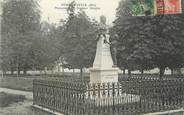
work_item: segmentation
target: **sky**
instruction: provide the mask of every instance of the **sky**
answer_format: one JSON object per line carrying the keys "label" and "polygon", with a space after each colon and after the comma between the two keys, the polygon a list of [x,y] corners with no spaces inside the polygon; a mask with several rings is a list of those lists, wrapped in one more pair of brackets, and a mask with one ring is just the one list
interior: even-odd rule
{"label": "sky", "polygon": [[[120,0],[75,0],[77,4],[77,7],[81,8],[85,8],[84,10],[86,13],[90,18],[94,18],[98,21],[99,21],[99,17],[102,15],[106,16],[107,20],[107,24],[110,26],[115,19],[116,15],[116,9]],[[42,14],[42,19],[43,21],[47,21],[50,23],[59,23],[60,19],[66,19],[67,17],[67,10],[65,9],[69,3],[70,3],[74,0],[40,0],[40,6]]]}

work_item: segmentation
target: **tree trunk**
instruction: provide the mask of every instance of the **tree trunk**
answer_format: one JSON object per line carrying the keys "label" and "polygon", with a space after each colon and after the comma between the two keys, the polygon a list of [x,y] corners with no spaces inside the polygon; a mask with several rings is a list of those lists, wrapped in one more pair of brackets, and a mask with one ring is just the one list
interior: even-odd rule
{"label": "tree trunk", "polygon": [[2,70],[2,76],[3,78],[5,74],[6,76],[6,71],[4,70]]}
{"label": "tree trunk", "polygon": [[19,77],[20,73],[20,66],[18,62],[17,64],[17,77]]}
{"label": "tree trunk", "polygon": [[[73,70],[72,73],[74,77],[75,75],[75,69],[71,69]],[[81,75],[80,74],[80,76],[81,76]]]}
{"label": "tree trunk", "polygon": [[63,66],[62,68],[62,74],[64,75],[65,74],[65,70]]}
{"label": "tree trunk", "polygon": [[45,76],[47,73],[45,69],[44,72]]}
{"label": "tree trunk", "polygon": [[4,77],[4,73],[3,70],[1,74],[2,76],[1,75],[2,79]]}
{"label": "tree trunk", "polygon": [[13,67],[11,67],[11,75],[15,74],[14,73]]}
{"label": "tree trunk", "polygon": [[57,70],[58,74],[60,72],[59,69],[60,71],[60,66],[58,64],[57,68],[58,72]]}
{"label": "tree trunk", "polygon": [[19,77],[20,73],[20,68],[18,64],[17,69],[17,77]]}
{"label": "tree trunk", "polygon": [[17,73],[18,78],[20,75],[20,68],[18,68]]}
{"label": "tree trunk", "polygon": [[143,79],[144,70],[142,68],[141,71],[141,79]]}
{"label": "tree trunk", "polygon": [[123,75],[125,75],[125,70],[127,69],[123,69]]}
{"label": "tree trunk", "polygon": [[6,75],[7,73],[5,69],[3,72],[3,75]]}
{"label": "tree trunk", "polygon": [[42,73],[42,72],[43,71],[39,70],[41,76]]}
{"label": "tree trunk", "polygon": [[51,74],[53,75],[54,74],[54,70],[52,68],[51,70]]}
{"label": "tree trunk", "polygon": [[141,70],[141,75],[143,75],[144,74],[144,70],[142,68]]}
{"label": "tree trunk", "polygon": [[128,75],[130,79],[131,77],[131,70],[128,70]]}
{"label": "tree trunk", "polygon": [[60,65],[58,65],[58,72],[60,72]]}
{"label": "tree trunk", "polygon": [[44,73],[46,76],[47,72],[47,67],[45,67],[44,69]]}
{"label": "tree trunk", "polygon": [[171,68],[171,75],[174,75],[174,70],[175,69]]}
{"label": "tree trunk", "polygon": [[25,67],[23,70],[23,74],[26,75],[27,73],[27,69]]}
{"label": "tree trunk", "polygon": [[80,76],[83,83],[83,68],[80,68]]}
{"label": "tree trunk", "polygon": [[165,67],[160,67],[160,80],[164,79],[163,78],[164,73],[165,71]]}

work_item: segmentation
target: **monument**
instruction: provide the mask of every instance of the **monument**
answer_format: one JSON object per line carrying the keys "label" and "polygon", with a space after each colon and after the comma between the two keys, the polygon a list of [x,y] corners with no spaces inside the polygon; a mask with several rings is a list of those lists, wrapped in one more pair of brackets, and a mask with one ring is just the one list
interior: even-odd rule
{"label": "monument", "polygon": [[118,68],[113,63],[112,57],[110,49],[109,37],[110,37],[108,32],[108,28],[106,24],[106,18],[103,16],[101,16],[100,21],[99,31],[97,45],[95,60],[94,61],[93,66],[90,70],[90,82],[93,83],[101,83],[114,82],[118,82]]}

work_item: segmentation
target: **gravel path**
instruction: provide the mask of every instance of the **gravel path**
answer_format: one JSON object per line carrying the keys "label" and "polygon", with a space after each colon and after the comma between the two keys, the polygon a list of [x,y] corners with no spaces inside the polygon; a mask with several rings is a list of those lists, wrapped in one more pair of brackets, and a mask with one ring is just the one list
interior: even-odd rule
{"label": "gravel path", "polygon": [[25,97],[29,100],[33,100],[33,93],[31,92],[29,92],[17,90],[5,88],[0,88],[0,92],[4,92],[13,94],[17,94],[27,96]]}
{"label": "gravel path", "polygon": [[31,92],[22,91],[10,89],[4,88],[0,88],[0,92],[10,93],[11,94],[16,94],[23,95],[27,98],[26,99],[24,102],[14,103],[7,107],[0,107],[0,115],[53,115],[36,109],[31,107],[33,98],[33,93]]}

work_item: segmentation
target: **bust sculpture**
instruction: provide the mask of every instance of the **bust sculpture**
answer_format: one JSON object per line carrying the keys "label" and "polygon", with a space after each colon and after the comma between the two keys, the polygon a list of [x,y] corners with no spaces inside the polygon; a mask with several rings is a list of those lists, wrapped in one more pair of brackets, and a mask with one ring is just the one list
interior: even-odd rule
{"label": "bust sculpture", "polygon": [[99,36],[102,35],[105,37],[108,32],[108,28],[106,24],[106,17],[102,15],[101,17],[100,15],[100,23],[98,27],[98,32]]}

